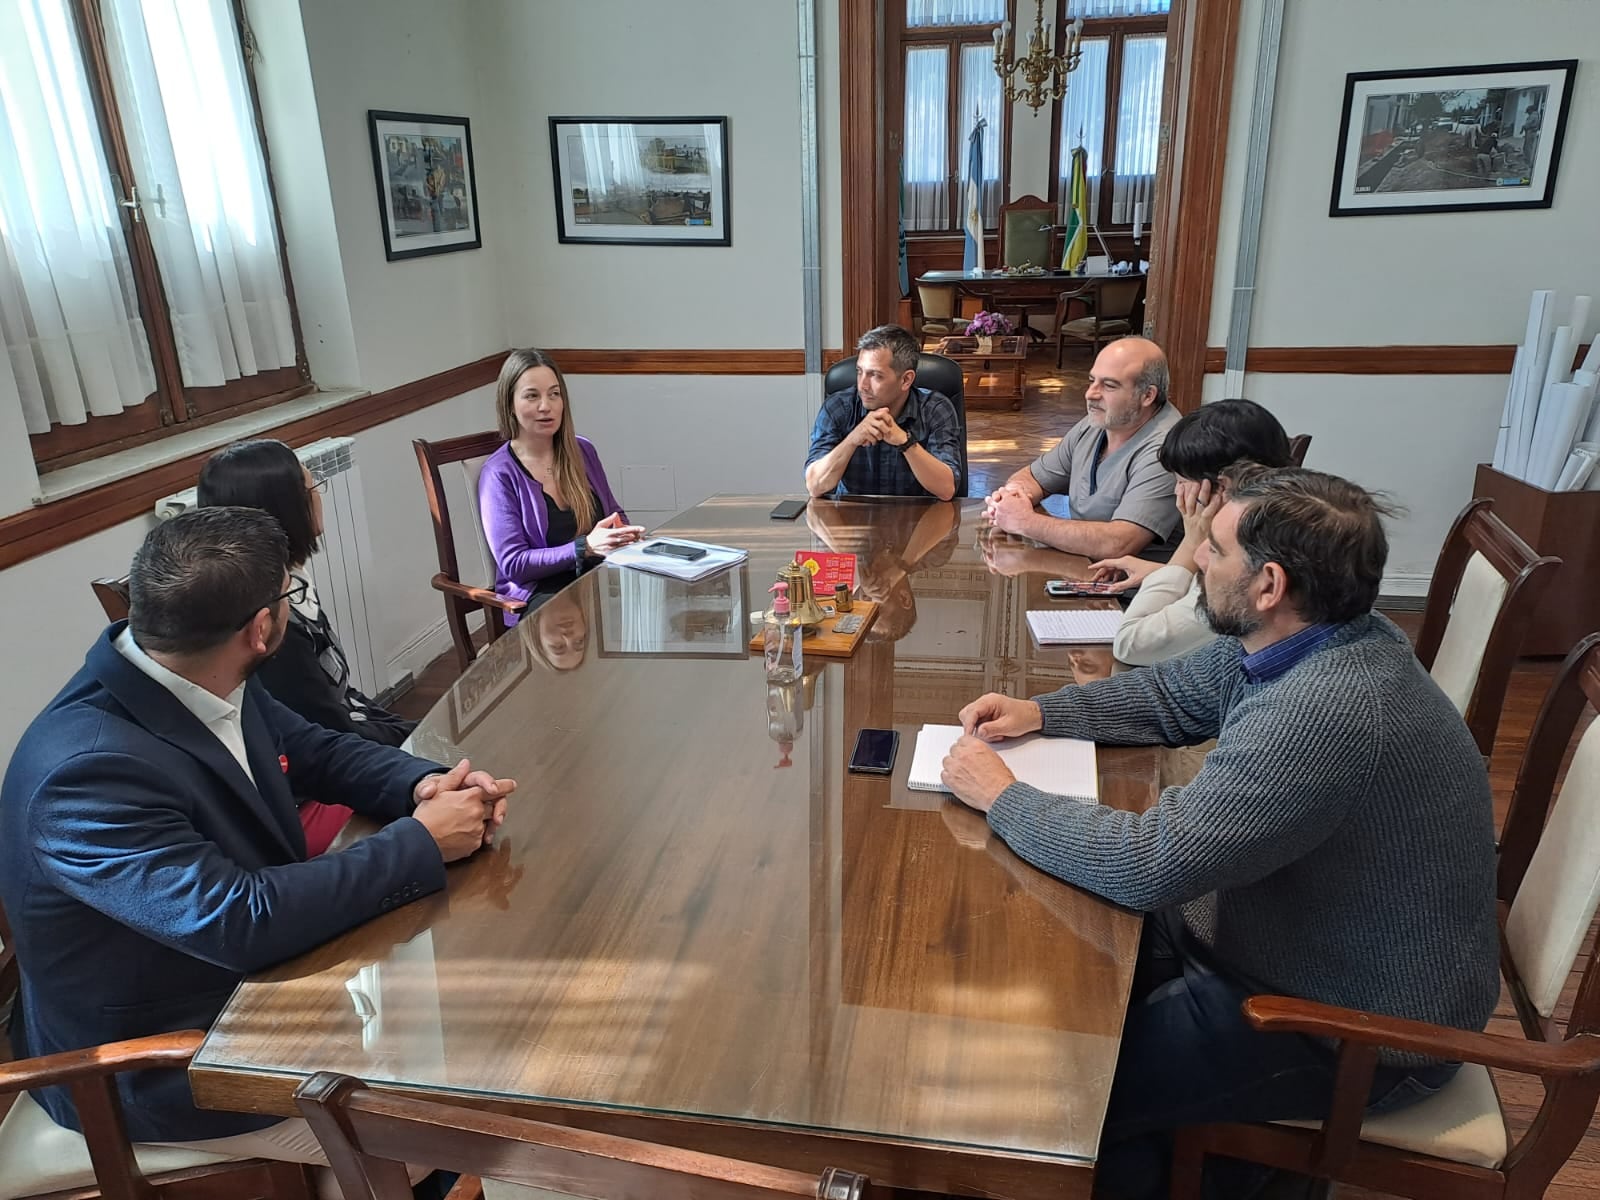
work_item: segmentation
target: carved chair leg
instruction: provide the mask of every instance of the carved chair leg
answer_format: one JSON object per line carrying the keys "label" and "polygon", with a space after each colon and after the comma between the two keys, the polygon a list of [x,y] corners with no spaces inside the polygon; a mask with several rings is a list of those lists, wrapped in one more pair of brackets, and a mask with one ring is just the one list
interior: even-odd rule
{"label": "carved chair leg", "polygon": [[460,670],[464,673],[474,660],[475,652],[472,645],[470,632],[466,621],[465,606],[447,594],[445,601],[447,616],[447,624],[450,630]]}

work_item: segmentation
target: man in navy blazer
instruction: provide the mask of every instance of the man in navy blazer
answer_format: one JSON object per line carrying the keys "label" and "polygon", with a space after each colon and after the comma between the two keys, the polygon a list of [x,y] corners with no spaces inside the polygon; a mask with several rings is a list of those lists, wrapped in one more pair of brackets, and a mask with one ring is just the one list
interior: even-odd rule
{"label": "man in navy blazer", "polygon": [[[112,625],[91,649],[83,667],[31,725],[10,762],[0,793],[0,893],[14,930],[23,986],[11,1036],[17,1054],[35,1056],[186,1028],[209,1028],[244,975],[296,956],[379,914],[445,886],[445,865],[491,842],[514,784],[459,763],[453,770],[362,738],[314,727],[277,702],[249,674],[281,644],[291,595],[285,535],[264,511],[218,507],[188,512],[151,531],[130,574],[130,621]],[[277,1118],[201,1111],[194,1106],[184,1071],[151,1071],[119,1077],[129,1136],[140,1143],[233,1138],[275,1124]],[[387,824],[349,849],[308,860],[294,795],[339,802]],[[44,1089],[34,1096],[61,1126],[80,1127],[66,1090]]]}

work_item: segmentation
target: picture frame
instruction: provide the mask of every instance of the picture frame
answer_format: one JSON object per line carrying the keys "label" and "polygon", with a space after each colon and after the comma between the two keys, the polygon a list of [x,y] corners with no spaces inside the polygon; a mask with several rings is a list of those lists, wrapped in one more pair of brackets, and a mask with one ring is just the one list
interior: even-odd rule
{"label": "picture frame", "polygon": [[598,587],[598,641],[600,658],[659,658],[748,659],[752,630],[747,606],[750,593],[747,564],[743,564],[693,582],[629,568],[607,570]]}
{"label": "picture frame", "polygon": [[1353,73],[1346,78],[1330,208],[1331,217],[1546,208],[1552,205],[1577,63],[1569,60]]}
{"label": "picture frame", "polygon": [[453,743],[457,744],[506,698],[534,668],[525,630],[517,629],[509,632],[487,645],[468,669],[451,686],[448,695],[449,732]]}
{"label": "picture frame", "polygon": [[731,246],[728,117],[552,117],[548,120],[558,235],[560,243],[684,246]]}
{"label": "picture frame", "polygon": [[369,109],[368,116],[380,221],[388,262],[479,248],[482,242],[469,118]]}

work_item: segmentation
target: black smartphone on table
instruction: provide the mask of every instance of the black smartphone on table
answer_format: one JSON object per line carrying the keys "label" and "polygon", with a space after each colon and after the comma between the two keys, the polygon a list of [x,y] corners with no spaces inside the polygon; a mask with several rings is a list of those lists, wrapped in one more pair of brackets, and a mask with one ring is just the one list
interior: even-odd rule
{"label": "black smartphone on table", "polygon": [[808,505],[808,500],[795,500],[791,499],[782,501],[772,509],[769,515],[772,520],[793,520],[805,512]]}
{"label": "black smartphone on table", "polygon": [[848,767],[849,772],[886,775],[892,773],[899,741],[898,732],[894,730],[864,728],[859,731]]}
{"label": "black smartphone on table", "polygon": [[656,540],[641,547],[643,553],[675,558],[687,562],[693,562],[705,557],[708,552],[702,548],[668,541]]}

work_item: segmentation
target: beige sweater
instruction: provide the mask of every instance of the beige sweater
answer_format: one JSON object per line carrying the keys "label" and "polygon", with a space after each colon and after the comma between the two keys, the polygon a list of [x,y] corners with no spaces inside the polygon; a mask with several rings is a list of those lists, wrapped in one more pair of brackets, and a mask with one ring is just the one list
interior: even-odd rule
{"label": "beige sweater", "polygon": [[1189,653],[1209,643],[1217,636],[1197,610],[1198,577],[1186,568],[1169,564],[1158,569],[1147,578],[1126,610],[1113,643],[1114,658],[1134,666],[1148,666]]}

